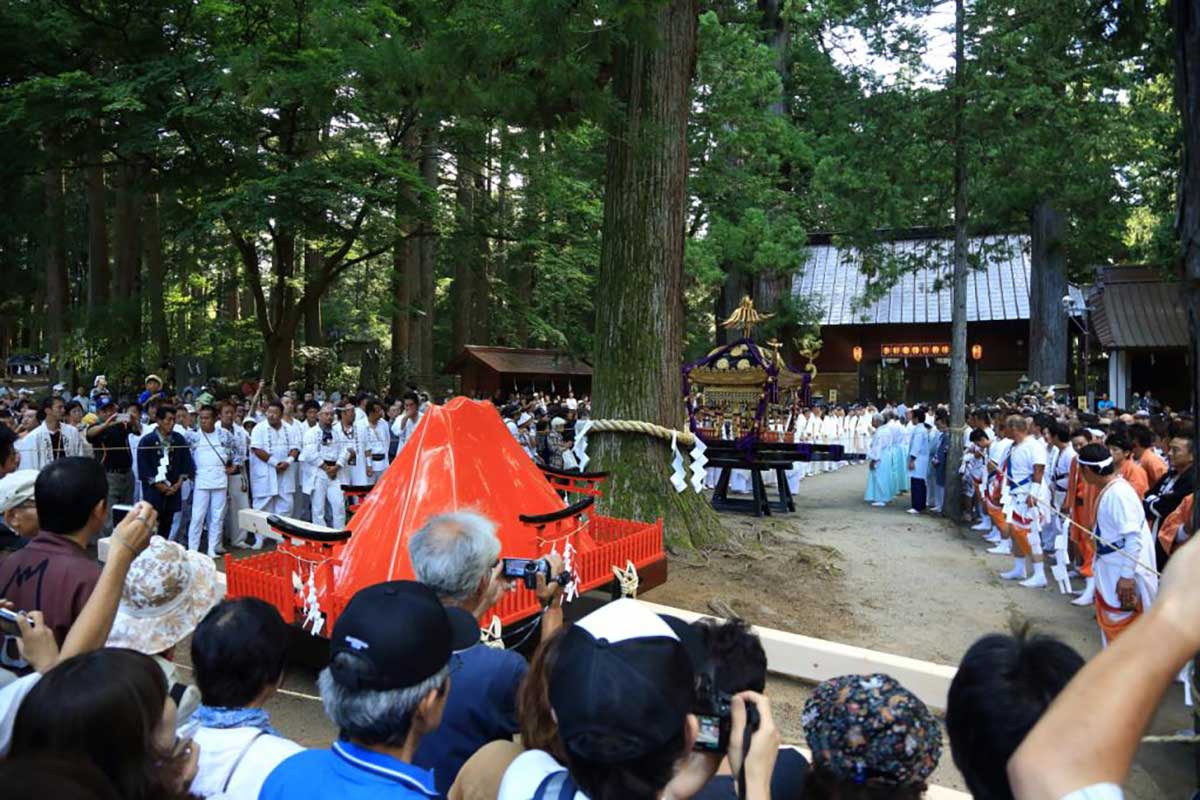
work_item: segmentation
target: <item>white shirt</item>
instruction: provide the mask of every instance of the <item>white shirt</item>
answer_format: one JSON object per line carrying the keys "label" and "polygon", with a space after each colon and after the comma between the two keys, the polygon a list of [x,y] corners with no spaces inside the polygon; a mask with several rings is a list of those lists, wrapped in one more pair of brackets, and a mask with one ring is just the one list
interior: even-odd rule
{"label": "white shirt", "polygon": [[[534,796],[539,786],[548,775],[565,770],[565,766],[558,763],[549,753],[539,750],[528,750],[521,754],[509,765],[500,783],[497,800],[528,800]],[[577,790],[573,800],[588,800],[587,796]]]}
{"label": "white shirt", "polygon": [[1070,471],[1076,456],[1073,446],[1068,443],[1064,448],[1060,449],[1056,447],[1051,450],[1048,467],[1055,500],[1055,508],[1059,507],[1068,489]]}
{"label": "white shirt", "polygon": [[389,465],[388,454],[391,434],[391,430],[387,420],[381,416],[372,427],[368,419],[364,424],[364,429],[367,434],[371,457],[370,462],[376,479]]}
{"label": "white shirt", "polygon": [[[420,414],[415,420],[410,418],[407,414],[402,413],[392,424],[391,431],[398,439],[397,452],[397,457],[406,444],[410,440],[415,429],[420,420]],[[514,427],[510,420],[507,424],[511,431]]]}
{"label": "white shirt", "polygon": [[[1120,539],[1124,539],[1123,551],[1134,559],[1140,559],[1143,544],[1142,537],[1150,536],[1142,503],[1132,485],[1123,479],[1117,479],[1101,492],[1097,508],[1095,533],[1109,542],[1114,544]],[[1115,554],[1111,556],[1121,561],[1121,577],[1133,578],[1137,567],[1135,561]]]}
{"label": "white shirt", "polygon": [[1027,436],[1020,445],[1015,445],[1010,449],[1009,456],[1010,471],[1012,481],[1018,484],[1027,479],[1031,479],[1037,466],[1045,467],[1047,463],[1047,453],[1043,443],[1031,436]]}
{"label": "white shirt", "polygon": [[1101,783],[1082,788],[1062,797],[1061,800],[1124,800],[1124,794],[1120,786],[1110,783]]}
{"label": "white shirt", "polygon": [[0,691],[0,758],[7,756],[11,743],[14,724],[20,705],[42,676],[35,672],[18,679],[4,686]]}
{"label": "white shirt", "polygon": [[195,488],[205,490],[225,490],[228,485],[225,469],[226,463],[232,461],[233,438],[231,434],[218,426],[213,433],[208,434],[201,430],[194,433],[189,440],[192,447],[192,456],[195,468]]}
{"label": "white shirt", "polygon": [[331,426],[328,442],[325,438],[325,431],[319,423],[306,431],[300,457],[302,464],[307,468],[303,475],[302,491],[309,494],[313,492],[320,467],[327,462],[336,462],[340,468],[347,457],[346,449],[334,441],[334,433]]}
{"label": "white shirt", "polygon": [[291,491],[275,468],[277,464],[288,461],[290,445],[288,429],[281,423],[278,429],[272,428],[269,423],[264,422],[255,426],[250,437],[250,448],[262,450],[268,453],[269,459],[265,462],[255,454],[250,455],[250,477],[252,490],[255,498],[279,496]]}
{"label": "white shirt", "polygon": [[201,797],[228,800],[256,800],[267,777],[281,762],[303,749],[300,745],[287,739],[262,732],[255,728],[248,727],[224,729],[201,727],[196,733],[194,739],[200,750],[197,773],[189,792]]}
{"label": "white shirt", "polygon": [[[39,470],[49,465],[55,458],[51,434],[44,421],[17,443],[17,448],[21,453],[21,470]],[[84,456],[82,438],[78,430],[66,423],[59,423],[59,430],[61,437],[62,457]]]}
{"label": "white shirt", "polygon": [[[354,423],[348,432],[339,420],[333,424],[334,442],[338,449],[339,479],[343,485],[359,486],[367,483],[365,463],[367,459],[365,445],[365,424]],[[351,451],[354,455],[352,465],[350,457]]]}

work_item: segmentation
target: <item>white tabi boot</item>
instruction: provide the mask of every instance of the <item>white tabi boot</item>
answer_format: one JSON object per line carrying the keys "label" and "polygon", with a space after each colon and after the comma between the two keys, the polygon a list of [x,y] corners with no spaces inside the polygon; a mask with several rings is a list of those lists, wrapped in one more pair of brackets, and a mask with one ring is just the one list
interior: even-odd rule
{"label": "white tabi boot", "polygon": [[983,540],[992,544],[997,544],[1001,542],[1002,538],[999,530],[993,527],[990,532],[983,537]]}
{"label": "white tabi boot", "polygon": [[1071,601],[1073,605],[1080,606],[1089,606],[1094,603],[1095,589],[1095,581],[1094,577],[1088,577],[1084,588],[1079,597]]}
{"label": "white tabi boot", "polygon": [[1002,580],[1022,580],[1026,578],[1025,561],[1023,557],[1014,558],[1014,567],[1008,572],[1000,573],[999,576]]}
{"label": "white tabi boot", "polygon": [[1011,539],[1003,539],[994,547],[986,551],[990,554],[1009,555],[1012,553],[1012,543]]}
{"label": "white tabi boot", "polygon": [[1031,577],[1021,582],[1021,586],[1028,588],[1044,588],[1048,585],[1045,570],[1044,562],[1035,562],[1032,563],[1033,573]]}

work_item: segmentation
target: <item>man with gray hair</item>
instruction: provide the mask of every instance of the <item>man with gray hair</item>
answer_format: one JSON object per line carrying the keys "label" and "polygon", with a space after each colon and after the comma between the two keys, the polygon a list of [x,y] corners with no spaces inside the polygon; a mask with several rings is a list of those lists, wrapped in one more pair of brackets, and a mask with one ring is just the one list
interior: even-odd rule
{"label": "man with gray hair", "polygon": [[421,739],[434,732],[441,722],[450,686],[450,669],[454,654],[479,640],[476,619],[459,609],[445,607],[430,588],[410,581],[393,581],[367,587],[356,593],[336,622],[331,639],[331,663],[319,676],[319,689],[327,716],[339,727],[339,737],[329,750],[306,750],[287,758],[268,776],[259,795],[262,800],[298,800],[369,795],[402,798],[436,798],[433,774],[412,764]]}
{"label": "man with gray hair", "polygon": [[[446,796],[464,762],[487,742],[511,738],[518,730],[515,695],[528,666],[518,653],[477,644],[458,655],[453,688],[447,700],[439,729],[423,739],[412,763],[434,772],[438,793]],[[471,613],[482,624],[490,620],[489,610],[516,586],[504,579],[496,523],[474,512],[462,511],[432,517],[408,539],[409,556],[416,580],[432,589],[446,606]],[[538,573],[535,593],[544,608],[539,617],[525,624],[539,626],[543,641],[562,625],[561,584]],[[563,560],[556,552],[547,556],[551,577],[563,573]]]}

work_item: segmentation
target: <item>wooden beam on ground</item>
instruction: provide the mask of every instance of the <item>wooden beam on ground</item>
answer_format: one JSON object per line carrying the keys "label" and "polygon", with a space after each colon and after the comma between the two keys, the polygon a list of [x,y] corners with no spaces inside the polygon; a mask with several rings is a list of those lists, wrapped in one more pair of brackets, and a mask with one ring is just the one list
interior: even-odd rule
{"label": "wooden beam on ground", "polygon": [[283,542],[283,537],[273,530],[267,521],[268,512],[251,508],[245,508],[238,511],[238,525],[240,530],[251,532],[264,538]]}
{"label": "wooden beam on ground", "polygon": [[[954,667],[938,664],[758,626],[753,626],[766,652],[770,672],[814,683],[842,675],[880,673],[888,674],[923,701],[930,709],[940,713],[945,712],[950,684],[956,672]],[[674,616],[691,622],[704,617],[711,616],[639,600],[656,613]]]}

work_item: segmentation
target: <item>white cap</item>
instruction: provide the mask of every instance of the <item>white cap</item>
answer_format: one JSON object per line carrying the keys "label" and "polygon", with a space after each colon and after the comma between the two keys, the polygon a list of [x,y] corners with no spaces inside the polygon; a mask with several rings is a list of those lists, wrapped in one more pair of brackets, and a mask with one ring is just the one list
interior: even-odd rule
{"label": "white cap", "polygon": [[35,483],[38,475],[38,470],[18,470],[0,479],[0,513],[3,513],[27,501],[34,498]]}
{"label": "white cap", "polygon": [[518,427],[525,425],[533,419],[532,415],[526,412],[522,412],[516,423]]}

